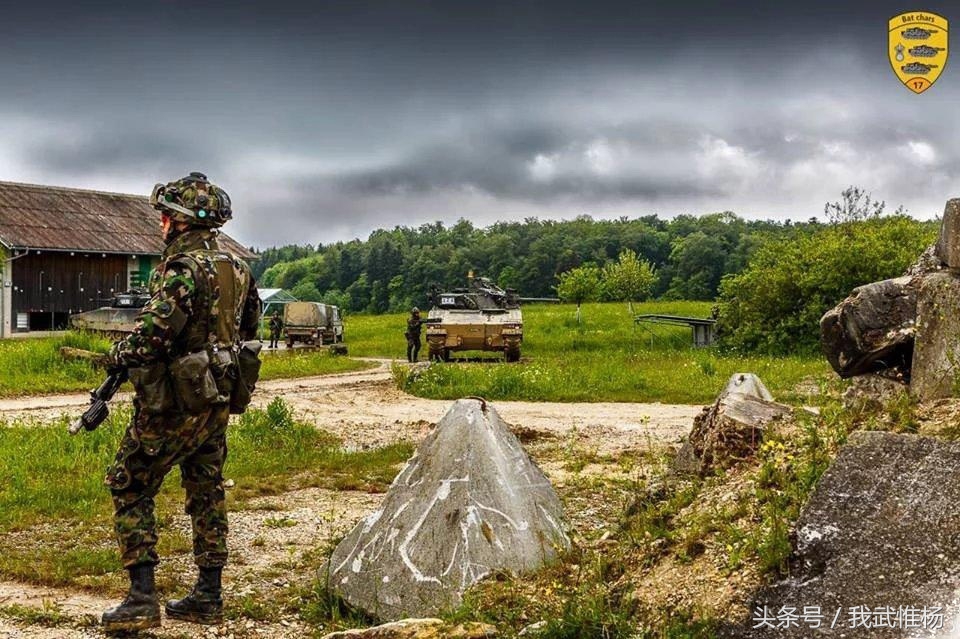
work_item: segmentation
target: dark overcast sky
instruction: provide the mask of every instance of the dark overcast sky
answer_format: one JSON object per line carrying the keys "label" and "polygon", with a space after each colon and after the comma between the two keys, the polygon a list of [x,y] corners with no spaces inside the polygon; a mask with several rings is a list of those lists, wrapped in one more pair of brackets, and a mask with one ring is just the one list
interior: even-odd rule
{"label": "dark overcast sky", "polygon": [[[921,218],[938,214],[947,198],[960,195],[960,63],[953,61],[933,88],[918,97],[899,84],[886,58],[888,18],[918,6],[894,2],[615,2],[341,1],[332,2],[184,3],[29,2],[6,8],[0,27],[0,179],[140,193],[192,170],[202,170],[231,193],[237,215],[227,230],[246,244],[319,243],[366,236],[374,228],[467,218],[481,226],[504,218],[695,214],[729,209],[748,217],[807,219],[852,183]],[[928,2],[922,8],[955,20],[960,34],[960,3]]]}

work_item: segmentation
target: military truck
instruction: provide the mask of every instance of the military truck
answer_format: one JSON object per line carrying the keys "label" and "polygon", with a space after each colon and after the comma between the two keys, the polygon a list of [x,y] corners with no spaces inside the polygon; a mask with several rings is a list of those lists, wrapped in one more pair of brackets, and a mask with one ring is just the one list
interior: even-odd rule
{"label": "military truck", "polygon": [[291,349],[296,342],[301,342],[312,345],[321,345],[342,343],[344,338],[342,318],[338,307],[317,302],[290,302],[285,305],[283,320],[284,325],[283,332],[287,347]]}
{"label": "military truck", "polygon": [[132,333],[135,327],[137,315],[150,299],[149,292],[144,289],[136,288],[116,294],[111,300],[110,305],[101,307],[93,310],[71,315],[69,319],[70,327],[76,330],[91,331],[112,339],[121,339]]}
{"label": "military truck", "polygon": [[430,300],[432,307],[424,323],[426,328],[426,339],[431,360],[449,361],[452,352],[463,351],[503,352],[506,362],[516,362],[520,360],[523,335],[523,323],[520,302],[559,302],[554,298],[523,298],[518,296],[515,290],[501,288],[485,277],[474,277],[472,271],[468,276],[468,286],[444,292],[437,287],[431,287]]}

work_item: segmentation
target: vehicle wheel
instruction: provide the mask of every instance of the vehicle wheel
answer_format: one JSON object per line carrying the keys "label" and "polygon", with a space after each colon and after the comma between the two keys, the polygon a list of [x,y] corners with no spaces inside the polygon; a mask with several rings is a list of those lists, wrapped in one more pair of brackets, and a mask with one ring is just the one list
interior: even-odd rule
{"label": "vehicle wheel", "polygon": [[520,359],[520,348],[512,349],[505,350],[505,360],[508,362],[518,362]]}

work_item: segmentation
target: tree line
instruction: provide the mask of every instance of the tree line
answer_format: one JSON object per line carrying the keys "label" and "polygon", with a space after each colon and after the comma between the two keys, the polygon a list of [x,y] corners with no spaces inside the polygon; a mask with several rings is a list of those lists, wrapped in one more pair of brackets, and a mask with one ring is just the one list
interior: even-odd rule
{"label": "tree line", "polygon": [[[439,222],[418,226],[376,230],[367,239],[313,246],[292,245],[262,250],[253,268],[260,286],[286,289],[301,300],[328,302],[352,312],[379,313],[401,311],[425,305],[431,284],[446,288],[464,286],[468,271],[491,278],[501,286],[515,289],[523,296],[539,297],[556,296],[560,275],[582,266],[595,267],[609,276],[600,280],[596,296],[586,295],[585,299],[619,299],[651,297],[668,299],[715,300],[723,277],[742,272],[758,247],[772,239],[790,237],[822,225],[816,219],[797,224],[790,221],[746,220],[728,212],[699,216],[681,215],[666,221],[655,215],[599,221],[586,216],[564,221],[529,219],[519,222],[503,222],[481,229],[464,219],[448,227]],[[640,293],[622,276],[630,272],[643,280]],[[626,250],[635,257],[616,269]],[[614,291],[630,291],[616,298]]]}
{"label": "tree line", "polygon": [[253,268],[261,286],[285,288],[302,300],[328,302],[353,312],[395,312],[426,305],[431,283],[447,288],[463,286],[470,270],[529,297],[557,296],[572,303],[600,300],[637,301],[648,298],[698,300],[715,300],[721,346],[728,349],[778,354],[818,349],[820,316],[862,284],[901,275],[936,238],[940,222],[914,220],[900,208],[886,215],[885,203],[852,186],[842,192],[840,200],[824,205],[822,221],[815,217],[804,222],[745,220],[729,212],[662,220],[655,215],[599,221],[586,216],[567,221],[530,219],[477,228],[464,219],[449,227],[439,223],[374,231],[367,239],[316,246],[287,246],[264,250]]}

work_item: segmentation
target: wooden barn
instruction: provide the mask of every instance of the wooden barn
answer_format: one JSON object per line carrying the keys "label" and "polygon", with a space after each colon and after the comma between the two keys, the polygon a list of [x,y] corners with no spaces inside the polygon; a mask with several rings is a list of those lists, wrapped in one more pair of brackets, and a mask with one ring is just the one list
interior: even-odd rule
{"label": "wooden barn", "polygon": [[[17,332],[66,328],[69,315],[107,305],[115,293],[145,284],[148,274],[157,263],[164,247],[161,237],[159,215],[149,204],[147,197],[58,187],[0,182],[0,338]],[[247,259],[256,257],[253,253],[223,234],[222,244]]]}

